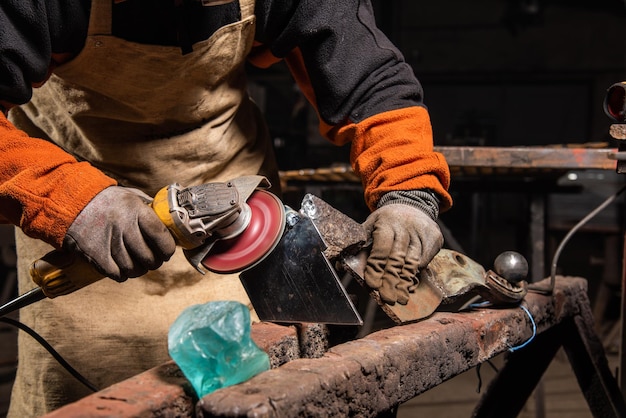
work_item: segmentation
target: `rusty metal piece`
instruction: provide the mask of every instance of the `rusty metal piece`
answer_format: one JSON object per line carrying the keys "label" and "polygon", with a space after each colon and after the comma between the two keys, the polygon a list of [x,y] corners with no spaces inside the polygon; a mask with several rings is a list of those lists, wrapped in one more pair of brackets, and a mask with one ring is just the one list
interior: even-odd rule
{"label": "rusty metal piece", "polygon": [[615,161],[609,159],[608,154],[615,149],[584,147],[575,148],[565,147],[536,147],[532,146],[524,147],[503,147],[441,146],[435,147],[435,151],[443,153],[450,167],[487,167],[507,169],[540,169],[559,170],[582,169],[615,169]]}
{"label": "rusty metal piece", "polygon": [[426,268],[421,271],[419,276],[420,284],[426,280],[438,288],[442,295],[442,303],[446,304],[453,302],[460,296],[467,294],[477,287],[485,285],[485,269],[478,263],[466,256],[458,252],[446,249],[442,249],[433,259]]}
{"label": "rusty metal piece", "polygon": [[[470,293],[476,293],[494,305],[515,304],[520,302],[527,293],[527,285],[525,281],[511,283],[491,270],[487,271],[479,264],[465,255],[449,249],[442,249],[424,269],[419,274],[419,283],[409,295],[409,302],[405,305],[398,304],[390,305],[383,302],[376,290],[370,288],[370,294],[379,304],[384,312],[397,324],[403,324],[418,321],[431,315],[442,305],[453,303],[460,297]],[[344,257],[343,262],[344,269],[350,273],[355,280],[363,286],[368,287],[363,278],[366,263],[367,253],[363,251],[353,256]]]}
{"label": "rusty metal piece", "polygon": [[[406,305],[398,304],[391,305],[382,301],[377,290],[369,288],[370,294],[378,303],[383,311],[395,322],[399,324],[414,322],[427,317],[434,313],[440,305],[453,302],[456,298],[478,287],[485,285],[483,267],[466,256],[452,250],[442,249],[433,259],[427,267],[420,272],[418,285],[409,293],[409,300]],[[344,269],[349,272],[358,283],[367,288],[364,278],[364,272],[367,259],[367,252],[363,251],[355,255],[344,257],[343,262]]]}
{"label": "rusty metal piece", "polygon": [[[606,143],[600,143],[573,144],[557,146],[517,146],[513,147],[469,146],[435,146],[434,150],[444,155],[453,175],[526,175],[530,173],[552,175],[564,173],[569,170],[586,169],[616,170],[616,161],[608,158],[609,153],[616,151]],[[281,182],[305,181],[324,182],[341,182],[360,183],[359,177],[347,166],[338,167],[284,171],[279,172]],[[611,125],[611,132],[616,135],[626,137],[626,127],[622,124]]]}
{"label": "rusty metal piece", "polygon": [[477,293],[494,305],[499,305],[518,304],[526,295],[528,291],[528,286],[526,281],[520,281],[516,283],[512,283],[505,279],[490,269],[485,273],[485,286],[480,286],[476,288]]}
{"label": "rusty metal piece", "polygon": [[327,246],[323,253],[329,260],[333,260],[343,254],[355,254],[368,245],[368,235],[363,226],[333,207],[317,196],[310,194],[306,194],[302,200],[300,212],[306,215],[312,222]]}
{"label": "rusty metal piece", "polygon": [[306,181],[329,182],[360,182],[360,178],[355,174],[349,166],[337,166],[337,167],[310,169],[305,169],[282,171],[280,173],[281,181]]}
{"label": "rusty metal piece", "polygon": [[385,313],[396,323],[403,323],[415,321],[426,317],[433,313],[441,303],[443,298],[442,291],[428,280],[421,280],[419,284],[410,294],[410,301],[405,305],[396,304],[390,305],[382,301],[377,290],[368,287],[364,279],[364,273],[369,246],[371,245],[371,240],[363,226],[339,211],[318,197],[307,193],[302,202],[301,212],[309,217],[315,226],[327,247],[324,251],[324,255],[337,269],[348,273],[362,286],[368,289],[371,297],[375,299]]}

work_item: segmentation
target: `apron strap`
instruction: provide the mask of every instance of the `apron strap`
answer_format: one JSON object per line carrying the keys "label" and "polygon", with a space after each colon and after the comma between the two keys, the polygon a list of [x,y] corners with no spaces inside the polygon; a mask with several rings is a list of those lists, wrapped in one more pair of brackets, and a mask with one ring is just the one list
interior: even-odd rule
{"label": "apron strap", "polygon": [[88,36],[97,35],[111,35],[112,9],[113,0],[92,0],[90,16],[90,22],[88,32]]}

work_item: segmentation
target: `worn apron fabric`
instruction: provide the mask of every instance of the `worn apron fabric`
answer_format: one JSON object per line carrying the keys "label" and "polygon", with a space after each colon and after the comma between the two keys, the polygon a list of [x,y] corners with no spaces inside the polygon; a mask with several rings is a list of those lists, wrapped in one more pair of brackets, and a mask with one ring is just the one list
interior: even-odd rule
{"label": "worn apron fabric", "polygon": [[[207,40],[196,44],[192,53],[182,55],[179,48],[137,44],[111,36],[111,0],[93,0],[88,41],[78,57],[57,69],[48,82],[36,91],[30,103],[11,112],[12,121],[31,135],[49,139],[80,159],[89,161],[125,186],[137,187],[152,195],[162,187],[174,182],[189,186],[211,181],[221,181],[247,174],[265,174],[274,180],[276,170],[270,143],[260,113],[247,96],[243,62],[252,45],[254,30],[254,0],[240,0],[241,21],[221,28]],[[170,325],[186,306],[213,300],[236,300],[250,304],[237,275],[202,275],[192,268],[179,250],[163,267],[140,278],[131,279],[121,284],[105,279],[69,295],[42,301],[21,310],[20,318],[50,342],[68,362],[100,389],[169,360],[167,349],[167,333]],[[19,363],[8,416],[21,418],[37,416],[89,394],[89,390],[63,370],[49,354],[27,335],[19,333]],[[43,242],[30,239],[18,231],[16,235],[20,293],[34,287],[28,273],[30,263],[52,249]]]}

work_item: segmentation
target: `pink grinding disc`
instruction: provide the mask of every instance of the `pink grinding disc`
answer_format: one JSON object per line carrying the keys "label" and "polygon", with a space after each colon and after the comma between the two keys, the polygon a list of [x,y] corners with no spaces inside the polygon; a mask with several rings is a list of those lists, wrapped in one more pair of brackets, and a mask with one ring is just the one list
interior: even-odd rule
{"label": "pink grinding disc", "polygon": [[226,240],[217,241],[214,246],[206,257],[202,261],[202,265],[209,270],[218,273],[232,273],[244,270],[252,266],[261,260],[272,251],[282,236],[285,226],[285,210],[281,201],[272,193],[262,190],[257,190],[252,193],[247,202],[251,210],[251,217],[249,226],[239,236]]}

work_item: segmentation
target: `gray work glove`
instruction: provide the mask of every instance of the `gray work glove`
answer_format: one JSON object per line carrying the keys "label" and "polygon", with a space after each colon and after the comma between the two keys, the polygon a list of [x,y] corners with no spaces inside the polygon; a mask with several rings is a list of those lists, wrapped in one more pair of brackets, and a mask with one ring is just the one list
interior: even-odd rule
{"label": "gray work glove", "polygon": [[129,278],[140,276],[159,267],[172,256],[176,248],[176,244],[170,232],[148,204],[152,200],[149,196],[136,189],[113,186],[105,189],[94,197],[80,213],[68,229],[62,247],[67,251],[78,253],[92,263],[100,273],[117,281],[123,281]]}
{"label": "gray work glove", "polygon": [[418,284],[416,276],[421,268],[425,267],[439,251],[443,244],[443,236],[439,227],[435,220],[438,215],[438,198],[428,191],[415,191],[390,192],[383,196],[376,209],[367,219],[363,225],[372,237],[372,248],[367,260],[364,278],[368,286],[378,291],[382,301],[388,304],[407,304],[410,294]]}

